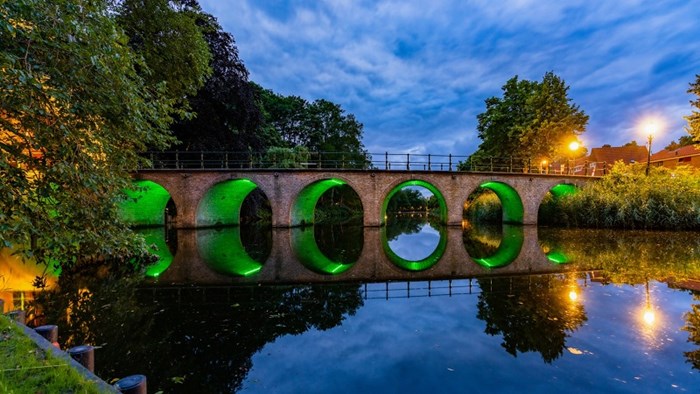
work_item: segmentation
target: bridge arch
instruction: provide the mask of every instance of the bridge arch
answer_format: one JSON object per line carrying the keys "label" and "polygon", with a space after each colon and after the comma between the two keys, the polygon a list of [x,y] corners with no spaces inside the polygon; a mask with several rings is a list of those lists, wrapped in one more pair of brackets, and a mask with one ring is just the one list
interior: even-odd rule
{"label": "bridge arch", "polygon": [[165,225],[166,217],[166,208],[171,198],[170,192],[160,184],[150,180],[134,180],[132,189],[123,190],[126,196],[125,200],[121,202],[119,207],[120,217],[128,224],[134,226],[161,226]]}
{"label": "bridge arch", "polygon": [[[314,219],[316,206],[319,200],[323,194],[332,188],[342,186],[349,186],[357,195],[357,191],[345,180],[337,177],[318,179],[303,187],[294,200],[290,212],[290,226],[306,226],[314,223]],[[360,200],[362,204],[362,198]]]}
{"label": "bridge arch", "polygon": [[252,258],[245,249],[241,237],[241,230],[239,226],[222,229],[209,229],[197,231],[197,246],[199,254],[207,266],[219,273],[230,276],[247,277],[256,275],[263,268],[263,263]]}
{"label": "bridge arch", "polygon": [[355,263],[348,263],[340,261],[336,261],[327,257],[320,249],[316,241],[313,227],[305,227],[292,229],[291,240],[293,250],[299,260],[304,266],[317,273],[327,275],[338,275],[350,269]]}
{"label": "bridge arch", "polygon": [[489,269],[504,267],[512,263],[519,255],[522,249],[524,242],[524,230],[522,226],[504,224],[502,228],[502,239],[496,251],[492,254],[488,256],[475,258],[470,256],[473,261],[482,266]]}
{"label": "bridge arch", "polygon": [[502,223],[518,224],[522,224],[524,216],[524,208],[522,200],[516,189],[510,185],[506,183],[498,181],[493,181],[489,180],[481,183],[479,187],[490,190],[496,194],[500,201],[502,206]]}
{"label": "bridge arch", "polygon": [[410,186],[415,186],[422,187],[430,191],[437,199],[439,206],[439,212],[442,223],[447,221],[447,204],[443,195],[437,187],[431,183],[420,179],[412,179],[410,180],[402,181],[392,187],[388,193],[387,193],[382,202],[380,214],[380,225],[386,225],[387,209],[388,205],[392,197],[398,192],[404,188]]}
{"label": "bridge arch", "polygon": [[259,186],[251,180],[244,178],[225,180],[217,183],[209,188],[198,203],[196,215],[196,228],[217,226],[236,225],[240,224],[240,216],[241,208],[246,197]]}
{"label": "bridge arch", "polygon": [[396,266],[408,271],[423,271],[435,265],[443,256],[447,247],[447,233],[444,226],[440,226],[439,233],[440,236],[438,244],[433,252],[428,256],[420,260],[409,260],[400,256],[393,251],[389,245],[386,226],[383,226],[380,231],[381,244],[386,257]]}

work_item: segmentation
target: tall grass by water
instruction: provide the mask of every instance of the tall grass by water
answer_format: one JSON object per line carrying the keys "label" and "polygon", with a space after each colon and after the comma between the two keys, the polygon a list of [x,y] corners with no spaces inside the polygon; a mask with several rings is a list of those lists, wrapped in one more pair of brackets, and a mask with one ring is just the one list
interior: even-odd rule
{"label": "tall grass by water", "polygon": [[700,172],[691,167],[679,167],[674,169],[660,168],[653,168],[649,175],[645,176],[645,165],[626,165],[618,163],[613,166],[611,173],[596,182],[590,182],[577,193],[559,198],[551,198],[550,202],[544,201],[540,216],[543,222],[578,227],[644,229],[664,229],[683,230],[700,229]]}

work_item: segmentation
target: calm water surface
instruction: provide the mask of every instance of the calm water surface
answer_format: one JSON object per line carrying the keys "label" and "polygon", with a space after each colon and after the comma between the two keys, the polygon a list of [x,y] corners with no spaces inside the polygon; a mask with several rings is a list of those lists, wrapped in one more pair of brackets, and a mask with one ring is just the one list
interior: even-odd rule
{"label": "calm water surface", "polygon": [[182,392],[306,393],[539,392],[698,392],[700,384],[700,238],[696,233],[659,233],[495,227],[444,228],[421,218],[400,218],[382,230],[348,226],[274,231],[248,228],[171,232],[166,236],[161,228],[147,231],[163,260],[147,270],[147,278],[124,279],[122,274],[99,270],[59,277],[60,289],[36,295],[36,310],[61,326],[61,343],[67,346],[85,342],[100,346],[96,353],[97,374],[107,379],[138,373],[148,375],[149,391]]}

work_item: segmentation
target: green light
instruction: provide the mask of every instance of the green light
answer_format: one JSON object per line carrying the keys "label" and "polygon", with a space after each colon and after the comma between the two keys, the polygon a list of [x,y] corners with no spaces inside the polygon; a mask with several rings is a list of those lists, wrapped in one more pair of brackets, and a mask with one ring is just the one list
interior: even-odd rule
{"label": "green light", "polygon": [[445,200],[442,194],[434,185],[422,180],[409,180],[401,183],[393,188],[384,199],[381,210],[380,215],[381,224],[386,224],[387,208],[392,197],[399,191],[408,186],[419,186],[428,189],[437,199],[439,206],[439,214],[443,224],[447,219],[447,208]]}
{"label": "green light", "polygon": [[570,184],[559,184],[555,186],[549,191],[557,198],[560,197],[574,194],[578,192],[578,187],[574,185]]}
{"label": "green light", "polygon": [[316,242],[313,227],[305,227],[292,229],[291,238],[293,251],[301,263],[306,267],[315,272],[322,274],[338,275],[346,271],[352,267],[355,263],[345,263],[331,260],[321,251]]}
{"label": "green light", "polygon": [[506,266],[513,262],[519,255],[524,243],[524,231],[521,226],[503,225],[503,238],[498,248],[493,255],[483,258],[472,258],[476,263],[487,268],[497,268]]}
{"label": "green light", "polygon": [[524,210],[522,202],[517,192],[513,187],[501,182],[490,181],[482,184],[479,186],[491,190],[497,195],[501,202],[503,209],[503,222],[506,223],[522,224],[523,220]]}
{"label": "green light", "polygon": [[154,278],[157,277],[167,270],[174,258],[170,251],[166,242],[164,228],[152,228],[148,229],[140,229],[135,232],[142,235],[149,246],[149,251],[158,256],[159,260],[155,263],[146,267],[146,276]]}
{"label": "green light", "polygon": [[412,271],[423,271],[435,265],[441,258],[446,250],[447,238],[446,229],[442,226],[438,229],[440,236],[438,244],[433,252],[427,257],[421,260],[415,261],[405,259],[399,256],[393,251],[389,245],[386,233],[386,225],[380,229],[380,236],[383,249],[389,260],[395,265],[405,270]]}
{"label": "green light", "polygon": [[216,229],[197,230],[197,245],[199,253],[205,263],[216,272],[226,275],[247,277],[258,273],[262,268],[263,264],[251,258],[246,251],[241,240],[241,230],[239,226]]}
{"label": "green light", "polygon": [[120,203],[120,217],[127,223],[134,226],[145,226],[164,225],[165,220],[164,216],[166,206],[171,196],[167,190],[160,185],[152,181],[142,180],[133,181],[134,188],[129,190],[124,191],[127,197],[124,201]]}
{"label": "green light", "polygon": [[314,223],[314,213],[316,205],[320,197],[327,191],[333,187],[339,186],[347,184],[344,180],[334,178],[317,181],[307,186],[300,192],[295,201],[291,213],[291,226],[302,226],[312,224]]}
{"label": "green light", "polygon": [[210,188],[203,197],[198,206],[197,211],[197,227],[208,227],[217,226],[236,225],[240,223],[240,212],[243,202],[250,192],[258,187],[255,183],[247,179],[235,179],[218,183]]}
{"label": "green light", "polygon": [[554,250],[546,254],[548,260],[557,264],[565,264],[570,262],[571,260],[567,255],[562,252],[557,250]]}

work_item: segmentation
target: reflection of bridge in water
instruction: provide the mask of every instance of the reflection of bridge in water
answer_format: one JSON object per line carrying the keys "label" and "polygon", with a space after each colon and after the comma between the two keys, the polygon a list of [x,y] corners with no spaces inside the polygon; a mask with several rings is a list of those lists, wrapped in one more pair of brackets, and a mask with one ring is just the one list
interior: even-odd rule
{"label": "reflection of bridge in water", "polygon": [[[272,234],[272,250],[263,264],[253,260],[245,251],[240,240],[240,227],[203,230],[177,230],[177,251],[174,257],[170,255],[163,239],[160,243],[161,262],[149,268],[147,274],[159,283],[178,284],[219,285],[255,283],[286,283],[412,281],[469,278],[477,277],[562,272],[567,270],[546,255],[539,244],[536,226],[516,226],[506,230],[500,246],[493,255],[485,258],[472,258],[465,249],[462,228],[448,227],[441,231],[441,240],[433,253],[421,262],[407,261],[393,253],[388,246],[384,228],[363,227],[363,246],[359,257],[355,263],[336,262],[324,255],[315,242],[313,228],[275,229]],[[154,237],[150,234],[147,241],[159,244]]]}

